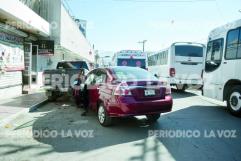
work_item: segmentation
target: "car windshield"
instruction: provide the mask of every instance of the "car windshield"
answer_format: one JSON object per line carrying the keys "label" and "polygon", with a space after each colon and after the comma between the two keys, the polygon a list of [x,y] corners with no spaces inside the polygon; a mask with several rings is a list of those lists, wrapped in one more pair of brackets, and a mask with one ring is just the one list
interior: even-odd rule
{"label": "car windshield", "polygon": [[203,57],[203,48],[201,47],[195,46],[181,45],[177,45],[179,46],[175,46],[175,55],[178,56],[194,57]]}
{"label": "car windshield", "polygon": [[117,80],[121,81],[125,81],[140,80],[159,80],[155,77],[149,72],[143,69],[132,67],[134,68],[124,67],[122,68],[115,68],[113,69],[114,73],[115,77],[116,75]]}

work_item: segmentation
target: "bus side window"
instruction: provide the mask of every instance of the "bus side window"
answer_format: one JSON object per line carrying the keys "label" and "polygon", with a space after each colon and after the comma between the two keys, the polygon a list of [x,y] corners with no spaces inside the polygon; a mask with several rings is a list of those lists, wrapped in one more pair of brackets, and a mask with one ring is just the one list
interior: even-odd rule
{"label": "bus side window", "polygon": [[239,36],[239,40],[238,49],[237,58],[240,59],[241,59],[241,30],[240,28]]}
{"label": "bus side window", "polygon": [[236,30],[232,30],[228,32],[227,41],[226,51],[225,58],[228,59],[236,59],[237,57],[238,50],[239,38],[239,29],[234,29]]}
{"label": "bus side window", "polygon": [[210,72],[214,71],[215,70],[220,66],[222,60],[223,40],[224,39],[219,39],[212,41],[208,42],[207,49],[207,53],[205,67],[205,71]]}

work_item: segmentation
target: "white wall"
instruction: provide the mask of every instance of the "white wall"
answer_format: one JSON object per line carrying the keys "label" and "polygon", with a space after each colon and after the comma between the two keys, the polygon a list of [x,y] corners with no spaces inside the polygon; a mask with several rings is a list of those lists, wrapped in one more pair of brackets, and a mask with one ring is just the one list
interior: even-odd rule
{"label": "white wall", "polygon": [[11,26],[12,25],[17,26],[17,28],[21,28],[25,30],[29,30],[37,33],[40,35],[45,36],[49,36],[50,34],[50,26],[48,22],[42,18],[29,8],[21,2],[18,0],[1,0],[0,3],[1,3],[0,8],[0,15],[4,17],[5,18],[9,18],[7,19],[14,22],[18,22],[15,24],[11,24],[11,22],[9,22]]}
{"label": "white wall", "polygon": [[[94,53],[91,46],[82,33],[79,29],[77,25],[69,15],[63,6],[62,4],[61,6],[61,15],[60,40],[60,45],[75,53],[80,55],[80,57],[88,60],[89,61],[94,62]],[[89,54],[90,50],[92,53],[92,55]]]}
{"label": "white wall", "polygon": [[[51,0],[50,2],[49,0],[48,11],[49,15],[48,16],[48,20],[52,26],[50,29],[51,32],[50,39],[55,41],[55,51],[54,56],[38,56],[38,71],[42,71],[46,69],[55,69],[58,62],[62,60],[63,60],[63,53],[64,55],[64,60],[76,60],[85,59],[91,62],[94,62],[94,54],[93,50],[91,46],[78,27],[61,3],[61,1],[59,0]],[[52,64],[47,64],[50,58],[51,62],[52,60]],[[90,51],[92,51],[92,55],[88,55]]]}

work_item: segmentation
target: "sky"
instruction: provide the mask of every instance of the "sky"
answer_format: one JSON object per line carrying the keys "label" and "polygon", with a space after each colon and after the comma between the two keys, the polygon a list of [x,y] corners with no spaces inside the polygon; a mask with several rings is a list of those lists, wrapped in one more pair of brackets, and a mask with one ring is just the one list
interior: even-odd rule
{"label": "sky", "polygon": [[64,0],[68,7],[71,14],[78,18],[87,20],[87,38],[90,42],[90,43],[95,45],[95,49],[101,51],[112,51],[114,52],[127,49],[140,50],[142,49],[142,45],[137,43],[138,41],[147,40],[146,47],[146,51],[157,51],[167,47],[173,42],[182,41],[206,43],[209,32],[214,28],[234,20],[241,19],[241,12],[238,11],[241,9],[241,0]]}

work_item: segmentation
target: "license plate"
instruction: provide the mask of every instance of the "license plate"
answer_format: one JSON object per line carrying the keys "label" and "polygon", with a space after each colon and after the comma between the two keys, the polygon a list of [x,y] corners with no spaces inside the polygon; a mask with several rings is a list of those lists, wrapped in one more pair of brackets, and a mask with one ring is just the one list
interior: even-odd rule
{"label": "license plate", "polygon": [[144,93],[145,91],[145,96],[154,96],[155,94],[155,90],[145,90]]}

